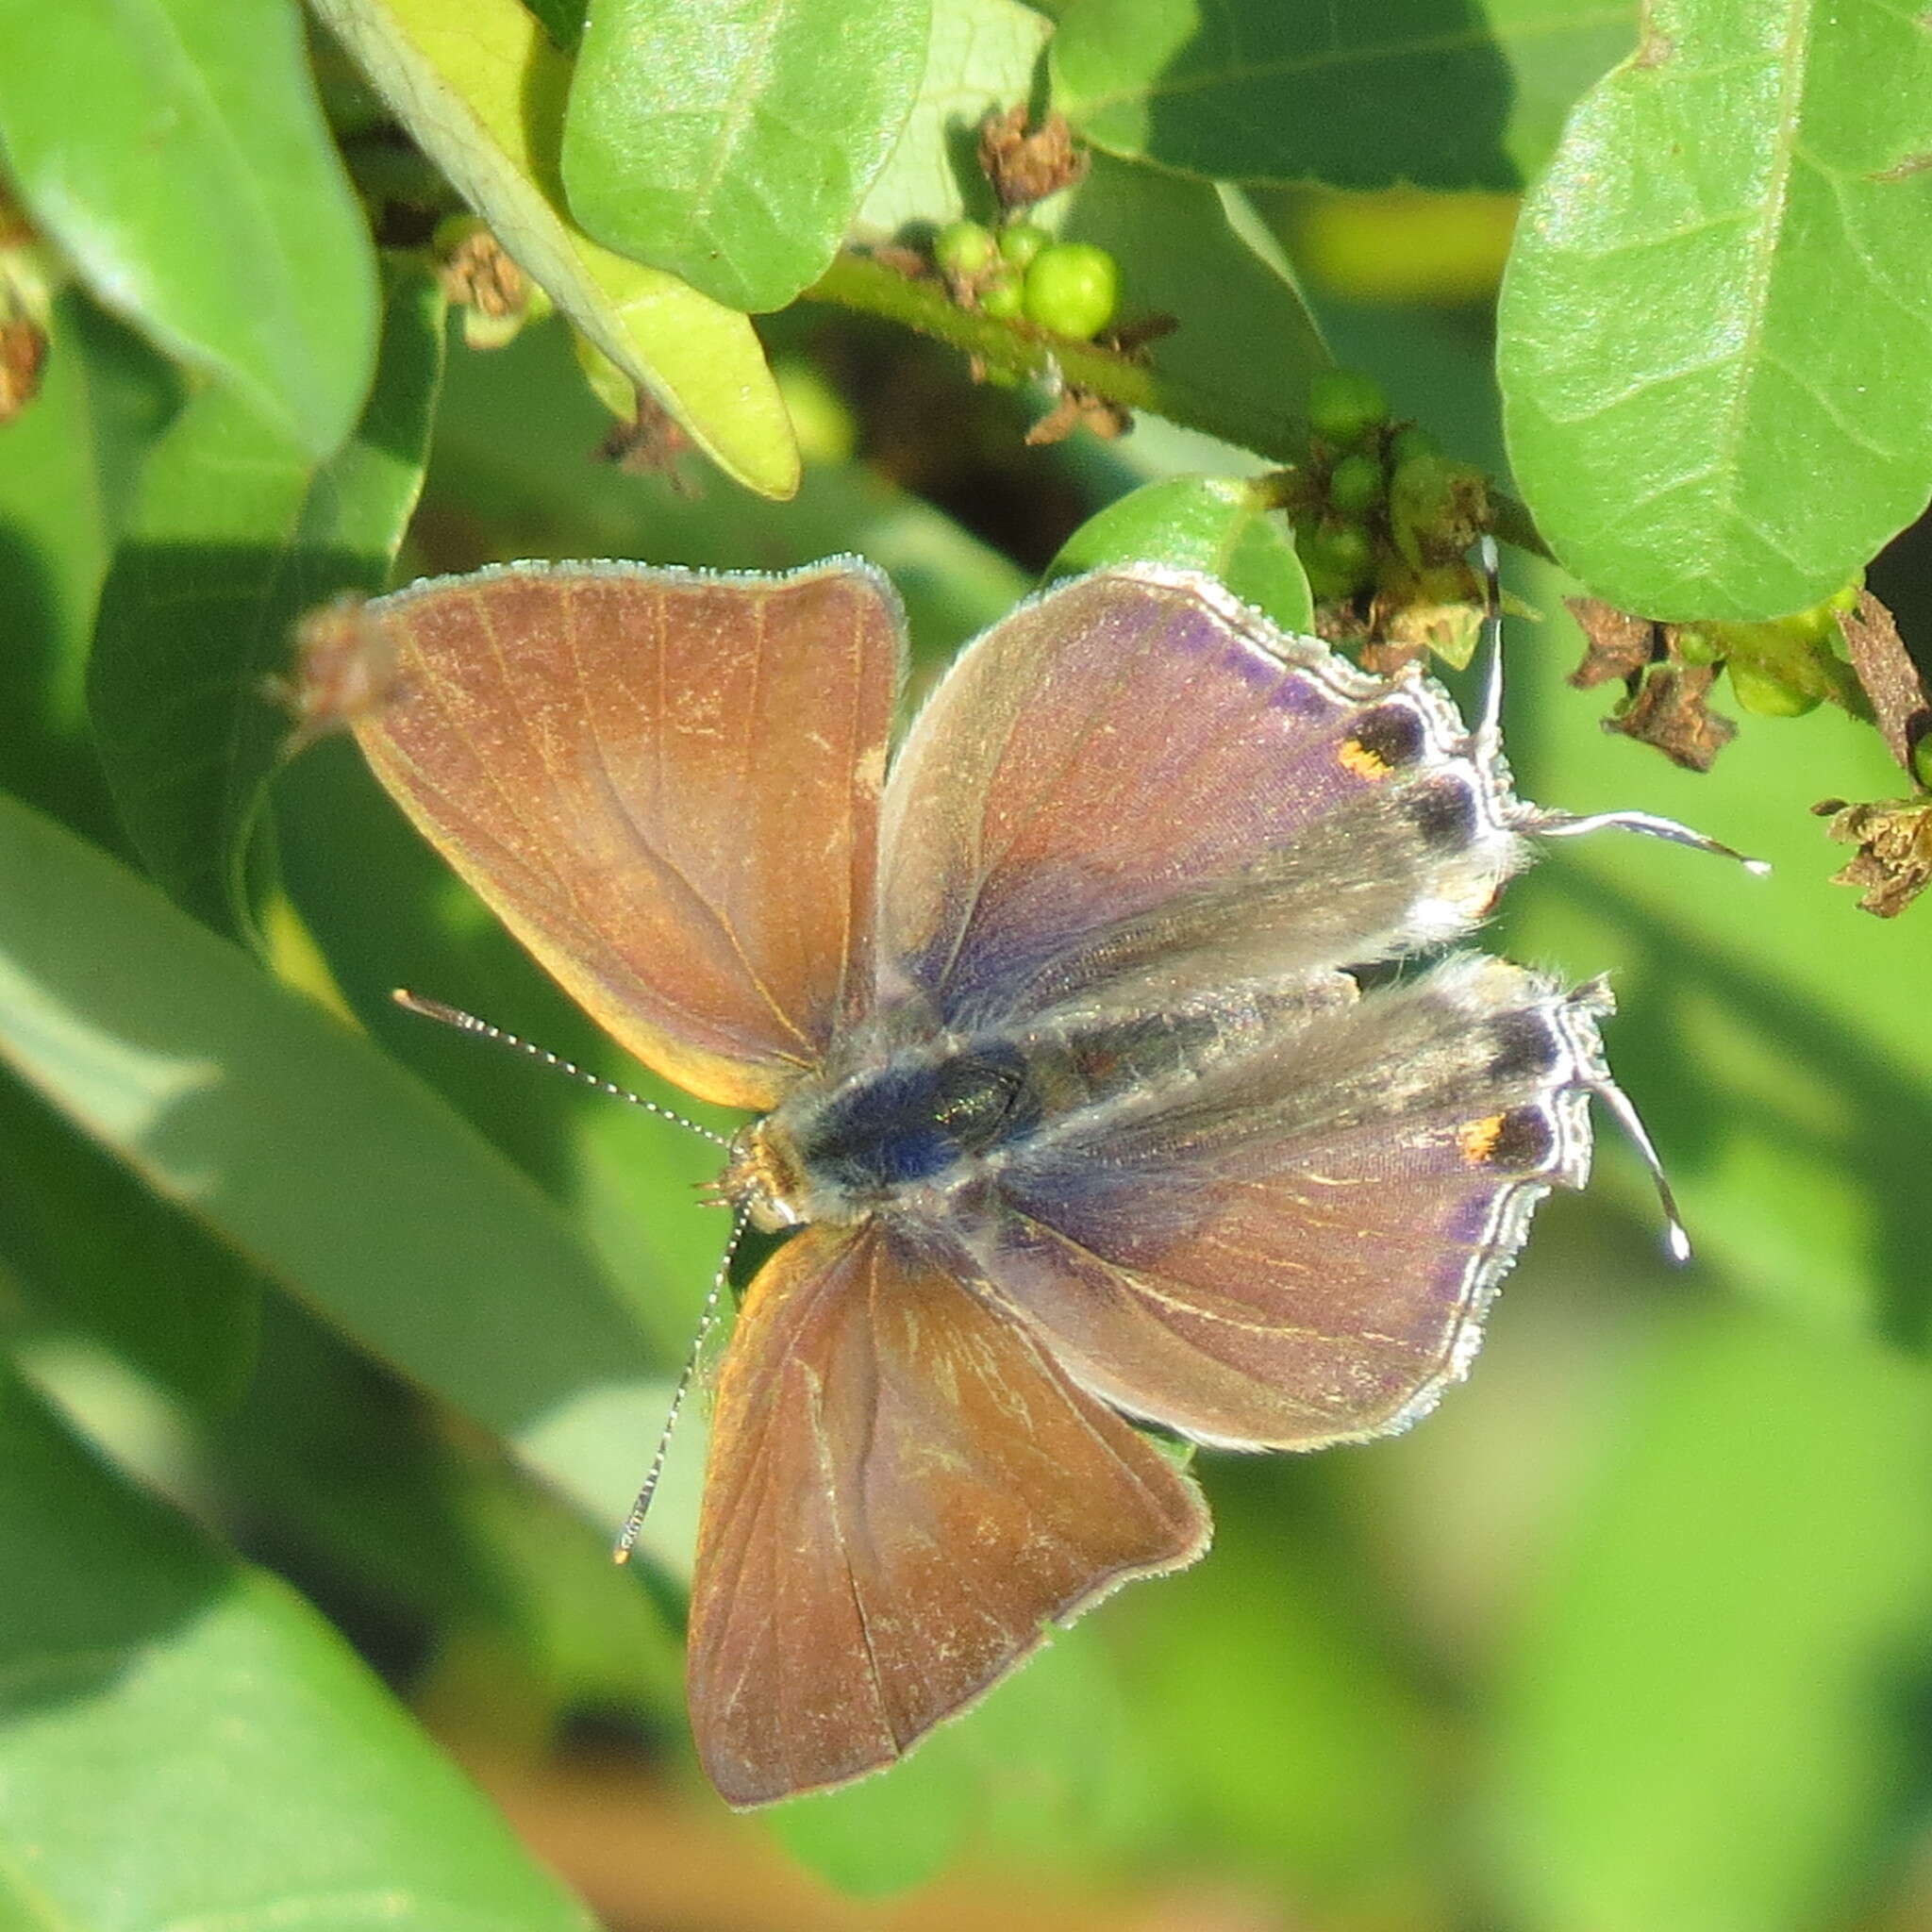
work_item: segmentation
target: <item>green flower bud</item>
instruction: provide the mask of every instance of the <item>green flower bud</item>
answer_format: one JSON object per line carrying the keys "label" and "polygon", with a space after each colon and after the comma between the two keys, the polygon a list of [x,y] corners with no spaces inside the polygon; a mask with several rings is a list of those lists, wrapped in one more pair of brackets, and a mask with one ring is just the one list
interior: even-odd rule
{"label": "green flower bud", "polygon": [[933,242],[934,262],[950,280],[972,281],[992,268],[998,258],[998,247],[991,231],[977,222],[960,219],[941,228]]}
{"label": "green flower bud", "polygon": [[1820,695],[1798,690],[1751,662],[1732,659],[1727,669],[1736,701],[1746,710],[1761,716],[1789,717],[1802,716],[1818,706]]}
{"label": "green flower bud", "polygon": [[1334,602],[1348,598],[1372,581],[1374,572],[1374,547],[1369,533],[1357,524],[1322,524],[1311,529],[1297,532],[1296,546],[1316,602]]}
{"label": "green flower bud", "polygon": [[1023,273],[1033,260],[1053,240],[1051,232],[1037,224],[1017,221],[1001,229],[998,240],[998,251],[1002,258],[1012,268]]}
{"label": "green flower bud", "polygon": [[1359,371],[1335,368],[1319,371],[1309,385],[1308,417],[1312,432],[1328,443],[1346,446],[1361,441],[1388,420],[1388,404],[1384,392],[1373,377]]}
{"label": "green flower bud", "polygon": [[1376,458],[1364,453],[1345,455],[1334,463],[1328,481],[1328,502],[1336,511],[1346,517],[1359,517],[1384,500],[1385,481],[1382,466]]}

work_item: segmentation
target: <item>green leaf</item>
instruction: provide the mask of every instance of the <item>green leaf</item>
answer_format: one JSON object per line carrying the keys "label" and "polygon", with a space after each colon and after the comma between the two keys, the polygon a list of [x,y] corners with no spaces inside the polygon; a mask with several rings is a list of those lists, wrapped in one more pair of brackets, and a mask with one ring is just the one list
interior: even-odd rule
{"label": "green leaf", "polygon": [[1932,480],[1932,46],[1922,22],[1877,0],[1798,6],[1768,32],[1762,20],[1718,0],[1667,0],[1653,9],[1646,47],[1585,100],[1550,174],[1527,206],[1502,297],[1500,358],[1512,464],[1542,534],[1591,592],[1645,615],[1681,619],[1763,620],[1807,607],[1838,590],[1924,505]]}
{"label": "green leaf", "polygon": [[524,268],[595,346],[670,413],[720,468],[750,491],[782,499],[796,491],[800,467],[789,420],[750,322],[671,275],[626,259],[589,239],[566,214],[558,158],[571,67],[517,0],[313,0],[318,10],[409,131]]}
{"label": "green leaf", "polygon": [[[462,1775],[437,1753],[323,1619],[275,1579],[225,1559],[164,1508],[108,1474],[12,1374],[0,1370],[0,1919],[55,1932],[138,1932],[156,1925],[279,1924],[391,1926],[410,1932],[589,1932],[590,1916],[530,1857]],[[113,1587],[103,1587],[103,1554],[112,1557]]]}
{"label": "green leaf", "polygon": [[[1565,616],[1535,646],[1512,654],[1509,754],[1526,795],[1579,812],[1634,807],[1678,818],[1773,862],[1771,877],[1643,839],[1609,834],[1562,842],[1505,899],[1506,950],[1518,958],[1568,961],[1577,974],[1607,969],[1621,1009],[1606,1030],[1612,1067],[1650,1120],[1699,1256],[1752,1296],[1809,1331],[1890,1336],[1928,1348],[1924,1257],[1932,1251],[1932,1195],[1924,1185],[1920,1150],[1932,1140],[1932,1041],[1924,1023],[1932,984],[1924,957],[1900,948],[1898,928],[1860,912],[1852,894],[1826,882],[1840,858],[1806,808],[1819,796],[1882,797],[1898,774],[1876,733],[1831,708],[1794,721],[1747,718],[1710,778],[1669,765],[1650,749],[1599,729],[1600,708],[1564,688],[1563,673],[1582,656],[1582,640]],[[1656,1226],[1653,1191],[1618,1135],[1604,1134],[1595,1190],[1619,1190],[1647,1228]],[[1541,567],[1521,587],[1531,606],[1557,613],[1571,585],[1555,568]]]}
{"label": "green leaf", "polygon": [[783,308],[825,270],[900,135],[920,83],[930,29],[930,0],[712,0],[698,25],[687,8],[660,0],[594,0],[587,22],[564,129],[562,165],[572,210],[592,235],[621,252],[672,273],[729,308],[761,311]]}
{"label": "green leaf", "polygon": [[0,714],[8,724],[7,781],[19,795],[106,842],[120,836],[116,815],[87,731],[85,677],[96,606],[125,508],[151,442],[176,403],[171,365],[72,288],[53,304],[42,387],[33,405],[0,428],[0,608],[8,613],[8,647],[0,653]]}
{"label": "green leaf", "polygon": [[964,1842],[1003,1868],[1114,1866],[1151,1831],[1162,1809],[1160,1766],[1132,1724],[1112,1664],[1092,1627],[1063,1631],[964,1716],[941,1726],[903,1761],[853,1786],[784,1803],[770,1814],[774,1831],[793,1856],[843,1892],[878,1897],[923,1883],[943,1868]]}
{"label": "green leaf", "polygon": [[[556,331],[535,329],[494,356],[455,358],[438,427],[430,488],[440,502],[458,509],[493,556],[634,556],[652,562],[723,569],[782,568],[856,550],[890,573],[906,603],[916,658],[931,662],[1009,610],[1026,593],[1027,576],[1003,556],[864,462],[814,465],[794,500],[779,504],[723,491],[696,499],[661,479],[613,472],[582,459],[603,423]],[[519,424],[513,441],[501,433],[506,419]]]}
{"label": "green leaf", "polygon": [[1925,1375],[1863,1341],[1824,1337],[1735,1309],[1680,1317],[1663,1324],[1662,1344],[1615,1407],[1622,1424],[1607,1465],[1574,1524],[1572,1545],[1509,1651],[1493,1813],[1521,1924],[1625,1932],[1792,1932],[1839,1920],[1853,1859],[1871,1857],[1905,1795],[1909,1734],[1905,1708],[1879,1690],[1925,1650],[1924,1604],[1932,1580],[1932,1401]]}
{"label": "green leaf", "polygon": [[1045,573],[1047,583],[1117,562],[1152,561],[1213,576],[1289,633],[1312,633],[1313,599],[1292,541],[1266,485],[1205,475],[1185,475],[1145,484],[1092,517],[1070,537]]}
{"label": "green leaf", "polygon": [[910,114],[890,158],[858,210],[853,226],[860,233],[891,238],[913,226],[939,226],[968,212],[981,218],[992,213],[992,195],[976,159],[977,129],[988,112],[1027,99],[1039,56],[1052,31],[1046,20],[1016,0],[932,0],[931,30],[923,76]]}
{"label": "green leaf", "polygon": [[1289,1882],[1313,1924],[1420,1924],[1429,1841],[1424,1824],[1433,1798],[1428,1738],[1434,1714],[1412,1681],[1413,1667],[1365,1607],[1363,1558],[1306,1498],[1332,1487],[1345,1472],[1332,1465],[1203,1458],[1197,1466],[1215,1509],[1215,1546],[1204,1562],[1125,1602],[1124,1671],[1163,1779],[1163,1823],[1170,1843],[1190,1855],[1258,1865]]}
{"label": "green leaf", "polygon": [[1579,11],[1569,0],[1494,0],[1480,10],[1443,0],[1361,0],[1343,8],[1310,0],[1083,0],[1067,14],[1051,50],[1056,102],[1086,138],[1109,152],[1210,178],[1374,188],[1405,182],[1442,189],[1516,188],[1541,165],[1569,101],[1631,45],[1637,9],[1618,2]]}
{"label": "green leaf", "polygon": [[299,11],[282,0],[0,0],[0,142],[22,202],[76,265],[95,294],[170,354],[218,379],[313,461],[327,456],[349,435],[367,391],[375,347],[376,283],[367,234],[315,101],[305,62]]}
{"label": "green leaf", "polygon": [[0,1255],[30,1308],[44,1324],[79,1328],[152,1380],[202,1412],[217,1411],[237,1401],[254,1365],[261,1285],[258,1275],[191,1217],[160,1199],[18,1081],[0,1072],[0,1143],[8,1146],[9,1187],[0,1192]]}
{"label": "green leaf", "polygon": [[0,1058],[163,1196],[179,1204],[348,1335],[510,1445],[547,1478],[613,1524],[628,1502],[634,1457],[607,1457],[611,1430],[644,1442],[659,1418],[641,1332],[613,1291],[525,1176],[490,1150],[442,1104],[312,1004],[270,981],[252,962],[104,855],[17,804],[0,800]]}
{"label": "green leaf", "polygon": [[1164,314],[1178,325],[1147,352],[1159,373],[1210,392],[1229,422],[1275,425],[1305,416],[1307,387],[1315,372],[1330,365],[1328,353],[1287,263],[1241,198],[1231,192],[1098,154],[1058,226],[1062,239],[1097,244],[1116,257],[1122,276],[1121,321],[1124,325]]}
{"label": "green leaf", "polygon": [[220,929],[244,933],[252,925],[245,877],[250,834],[266,783],[290,727],[264,691],[266,675],[286,663],[293,622],[338,592],[380,591],[420,491],[429,428],[441,371],[443,299],[431,276],[411,266],[391,275],[377,378],[356,438],[320,468],[227,390],[208,390],[187,407],[155,451],[101,600],[88,689],[100,753],[128,833],[154,875],[186,907]]}

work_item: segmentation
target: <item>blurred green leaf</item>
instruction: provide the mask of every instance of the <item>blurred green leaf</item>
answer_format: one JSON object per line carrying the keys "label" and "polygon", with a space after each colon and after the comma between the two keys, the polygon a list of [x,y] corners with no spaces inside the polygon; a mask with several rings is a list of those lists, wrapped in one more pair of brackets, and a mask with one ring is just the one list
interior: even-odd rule
{"label": "blurred green leaf", "polygon": [[41,1319],[81,1328],[164,1388],[202,1411],[221,1409],[237,1400],[254,1364],[260,1277],[188,1216],[160,1199],[20,1083],[0,1072],[0,1144],[8,1148],[8,1187],[0,1191],[0,1254]]}
{"label": "blurred green leaf", "polygon": [[318,10],[413,136],[518,261],[595,346],[672,415],[727,475],[762,495],[786,498],[798,487],[798,459],[789,420],[750,322],[670,275],[628,260],[590,240],[568,218],[557,168],[570,67],[518,0],[313,0]]}
{"label": "blurred green leaf", "polygon": [[[176,1519],[101,1469],[24,1386],[0,1370],[0,1544],[9,1552],[0,1589],[0,1913],[18,1925],[78,1932],[130,1932],[163,1924],[381,1924],[425,1932],[588,1932],[590,1918],[522,1849],[469,1785],[423,1738],[321,1618],[275,1580],[225,1560]],[[103,1553],[112,1554],[112,1587],[102,1576]]]}
{"label": "blurred green leaf", "polygon": [[1925,503],[1932,476],[1932,50],[1922,23],[1876,0],[1799,7],[1776,29],[1720,0],[1667,0],[1651,10],[1644,48],[1589,95],[1524,217],[1499,310],[1500,352],[1512,464],[1543,536],[1591,593],[1648,616],[1762,620],[1809,606],[1840,588]]}
{"label": "blurred green leaf", "polygon": [[587,18],[563,133],[562,166],[572,211],[591,235],[625,254],[674,274],[728,308],[762,311],[783,308],[824,271],[901,134],[920,83],[931,27],[930,0],[712,0],[699,25],[686,10],[654,0],[595,0]]}
{"label": "blurred green leaf", "polygon": [[1216,1510],[1215,1546],[1206,1561],[1130,1602],[1126,1674],[1167,1787],[1164,1825],[1174,1848],[1209,1846],[1242,1864],[1279,1872],[1299,1894],[1337,1907],[1340,1924],[1417,1924],[1435,1849],[1428,1824],[1431,1780],[1427,1745],[1435,1719],[1388,1637],[1364,1620],[1360,1572],[1331,1530],[1293,1502],[1316,1479],[1297,1465],[1224,1464],[1208,1457],[1200,1468]]}
{"label": "blurred green leaf", "polygon": [[1265,486],[1213,476],[1177,476],[1145,485],[1109,505],[1074,532],[1043,575],[1047,583],[1117,562],[1150,561],[1211,575],[1291,634],[1313,632],[1313,604],[1307,582],[1284,520]]}
{"label": "blurred green leaf", "polygon": [[126,830],[153,874],[181,903],[218,929],[245,933],[252,924],[245,875],[251,828],[289,725],[263,689],[268,673],[286,664],[295,620],[343,590],[380,591],[420,491],[430,423],[441,373],[443,298],[434,280],[417,267],[396,267],[390,279],[377,378],[355,439],[320,468],[227,391],[208,390],[188,406],[155,450],[101,600],[87,691],[101,753]]}
{"label": "blurred green leaf", "polygon": [[[1651,1122],[1699,1252],[1752,1294],[1809,1327],[1890,1334],[1922,1349],[1932,1345],[1924,1258],[1932,1249],[1932,1198],[1922,1184],[1920,1150],[1932,1141],[1932,964],[1826,878],[1840,859],[1807,808],[1819,795],[1880,796],[1897,775],[1874,732],[1824,708],[1801,720],[1747,719],[1710,778],[1673,767],[1646,747],[1599,729],[1599,708],[1565,687],[1562,674],[1582,656],[1582,641],[1565,615],[1514,662],[1507,743],[1524,790],[1542,802],[1582,811],[1634,807],[1675,817],[1773,861],[1773,875],[1756,879],[1731,864],[1613,832],[1561,844],[1505,901],[1507,950],[1521,958],[1560,961],[1575,976],[1608,968],[1622,1010],[1606,1030],[1612,1066]],[[1655,1219],[1649,1184],[1616,1135],[1606,1135],[1600,1185],[1619,1186],[1647,1222]],[[1548,567],[1525,580],[1529,603],[1557,612],[1568,582]]]}
{"label": "blurred green leaf", "polygon": [[[458,563],[530,556],[624,557],[698,567],[776,570],[853,550],[888,571],[906,604],[916,654],[935,661],[1008,610],[1025,594],[1029,579],[1017,566],[942,513],[858,461],[811,467],[795,500],[774,504],[725,491],[696,499],[662,479],[627,475],[588,462],[605,421],[577,379],[558,330],[532,329],[504,352],[453,360],[433,454],[431,488],[466,545]],[[507,442],[500,425],[514,411],[519,434]]]}
{"label": "blurred green leaf", "polygon": [[84,682],[98,595],[123,515],[148,448],[175,405],[170,366],[73,288],[54,303],[49,323],[49,351],[41,394],[0,430],[0,608],[8,612],[8,647],[0,653],[0,715],[8,720],[7,776],[16,793],[104,841],[119,838],[120,828],[88,730]]}
{"label": "blurred green leaf", "polygon": [[1059,224],[1061,238],[1105,247],[1120,264],[1122,325],[1166,315],[1178,325],[1147,351],[1158,369],[1212,391],[1233,419],[1270,425],[1304,416],[1308,382],[1331,359],[1287,261],[1234,192],[1097,154]]}
{"label": "blurred green leaf", "polygon": [[5,0],[0,6],[0,142],[23,203],[79,268],[94,293],[172,355],[220,381],[312,462],[329,456],[351,432],[370,383],[376,336],[376,279],[366,231],[316,105],[303,55],[300,12],[287,0]]}
{"label": "blurred green leaf", "polygon": [[976,158],[978,126],[988,111],[1027,99],[1035,67],[1052,28],[1037,12],[1014,0],[932,0],[930,36],[916,99],[897,143],[858,210],[853,225],[859,233],[894,238],[909,227],[942,225],[965,213],[984,218],[992,212],[992,197]]}
{"label": "blurred green leaf", "polygon": [[795,1857],[842,1891],[879,1897],[921,1883],[944,1867],[964,1843],[1006,1868],[1108,1869],[1143,1840],[1160,1815],[1160,1766],[1133,1727],[1114,1670],[1091,1625],[1062,1632],[962,1718],[941,1726],[909,1757],[855,1785],[786,1803],[769,1814],[775,1833]]}
{"label": "blurred green leaf", "polygon": [[1492,1806],[1508,1879],[1525,1922],[1558,1932],[1774,1932],[1815,1925],[1892,1821],[1908,1743],[1897,1711],[1885,1707],[1888,1683],[1924,1662],[1932,1571],[1932,1403],[1925,1374],[1857,1340],[1805,1335],[1765,1318],[1727,1310],[1665,1323],[1656,1356],[1622,1406],[1616,1444],[1567,1540],[1570,1546],[1508,1660]]}
{"label": "blurred green leaf", "polygon": [[1457,0],[1366,0],[1340,8],[1312,0],[1083,0],[1066,14],[1051,52],[1057,102],[1085,137],[1108,151],[1207,177],[1241,181],[1316,182],[1349,189],[1408,183],[1445,189],[1518,187],[1540,168],[1560,125],[1562,108],[1630,46],[1637,9],[1623,3],[1579,10],[1567,0],[1495,0],[1479,9]]}
{"label": "blurred green leaf", "polygon": [[611,1427],[645,1442],[658,1418],[641,1334],[611,1291],[526,1178],[486,1148],[446,1108],[333,1020],[265,977],[242,953],[198,925],[114,862],[21,806],[0,801],[0,1056],[77,1125],[360,1343],[492,1433],[594,1513],[621,1517],[633,1470],[602,1461]]}

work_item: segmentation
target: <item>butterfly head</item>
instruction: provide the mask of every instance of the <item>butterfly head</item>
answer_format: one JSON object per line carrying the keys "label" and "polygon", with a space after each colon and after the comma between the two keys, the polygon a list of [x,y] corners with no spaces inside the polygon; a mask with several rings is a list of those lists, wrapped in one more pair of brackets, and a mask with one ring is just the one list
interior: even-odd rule
{"label": "butterfly head", "polygon": [[810,1212],[806,1179],[798,1158],[782,1128],[774,1129],[774,1117],[767,1116],[741,1128],[729,1141],[726,1163],[716,1184],[715,1196],[748,1217],[751,1224],[764,1232],[774,1232],[798,1225],[816,1217]]}

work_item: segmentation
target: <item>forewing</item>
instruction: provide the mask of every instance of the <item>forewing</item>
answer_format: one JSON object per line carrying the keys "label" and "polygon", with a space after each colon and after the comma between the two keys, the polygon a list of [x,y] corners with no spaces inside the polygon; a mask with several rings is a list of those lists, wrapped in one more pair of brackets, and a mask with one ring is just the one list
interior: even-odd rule
{"label": "forewing", "polygon": [[867,992],[878,799],[903,631],[895,594],[876,571],[848,559],[786,576],[714,576],[622,564],[517,565],[415,585],[366,608],[393,651],[394,696],[355,728],[374,771],[415,823],[575,998],[626,1048],[694,1091],[725,1104],[766,1108],[824,1049],[841,1017]]}
{"label": "forewing", "polygon": [[1120,1419],[1074,1386],[1032,1333],[875,1225],[855,1230],[808,1226],[769,1262],[749,1291],[719,1380],[691,1611],[689,1701],[699,1754],[716,1788],[734,1806],[751,1806],[844,1781],[889,1763],[1037,1646],[1048,1623],[1066,1622],[1122,1582],[1188,1564],[1207,1546],[1208,1521],[1193,1486]]}
{"label": "forewing", "polygon": [[880,968],[886,1003],[909,991],[924,996],[948,1024],[981,1025],[1152,973],[1211,986],[1246,974],[1274,977],[1385,958],[1466,931],[1522,857],[1505,774],[1474,750],[1446,695],[1419,677],[1371,679],[1313,640],[1286,637],[1208,579],[1144,566],[1093,574],[1024,606],[970,645],[920,715],[891,772],[884,810]]}
{"label": "forewing", "polygon": [[1595,1025],[1608,1000],[1598,986],[1570,995],[1506,962],[1468,956],[1412,981],[1317,1011],[1270,1045],[1189,1083],[1074,1116],[1023,1149],[960,1210],[959,1235],[998,1291],[1036,1324],[1074,1377],[1111,1403],[1201,1439],[1238,1446],[1306,1448],[1389,1432],[1421,1415],[1473,1357],[1489,1301],[1525,1237],[1531,1209],[1551,1185],[1582,1186],[1590,1158],[1589,1091],[1607,1085]]}

